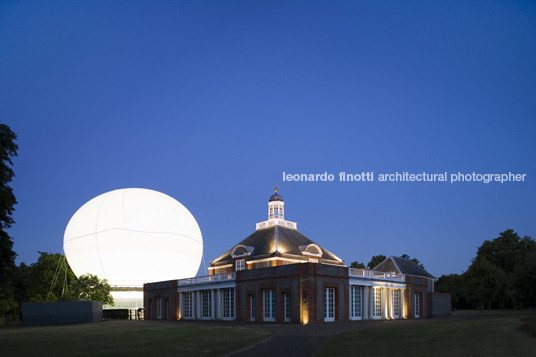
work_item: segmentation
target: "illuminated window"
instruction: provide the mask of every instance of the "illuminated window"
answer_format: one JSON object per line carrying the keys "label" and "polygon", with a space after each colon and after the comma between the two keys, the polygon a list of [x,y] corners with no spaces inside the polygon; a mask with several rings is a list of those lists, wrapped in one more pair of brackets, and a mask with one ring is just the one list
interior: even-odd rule
{"label": "illuminated window", "polygon": [[243,259],[239,260],[237,260],[236,263],[236,271],[244,270],[245,268],[245,260]]}
{"label": "illuminated window", "polygon": [[223,297],[223,315],[224,319],[230,319],[234,318],[234,289],[222,289]]}
{"label": "illuminated window", "polygon": [[324,291],[325,316],[324,321],[333,321],[335,320],[334,316],[335,304],[335,289],[333,288],[325,288]]}
{"label": "illuminated window", "polygon": [[202,317],[205,318],[210,318],[211,316],[212,297],[210,291],[206,290],[207,291],[202,291]]}
{"label": "illuminated window", "polygon": [[362,318],[362,287],[358,286],[351,286],[350,296],[351,298],[351,318],[358,319]]}
{"label": "illuminated window", "polygon": [[373,317],[380,317],[382,316],[381,307],[381,289],[377,288],[373,288]]}
{"label": "illuminated window", "polygon": [[268,289],[263,291],[264,303],[264,321],[275,321],[275,291],[272,289]]}

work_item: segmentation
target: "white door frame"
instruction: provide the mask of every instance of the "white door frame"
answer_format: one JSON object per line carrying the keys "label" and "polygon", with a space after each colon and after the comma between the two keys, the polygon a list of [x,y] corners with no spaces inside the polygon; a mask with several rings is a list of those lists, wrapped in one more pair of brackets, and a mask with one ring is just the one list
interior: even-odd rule
{"label": "white door frame", "polygon": [[325,314],[324,321],[326,322],[330,322],[335,321],[335,289],[333,288],[325,288],[324,291],[324,304]]}
{"label": "white door frame", "polygon": [[415,318],[420,318],[420,303],[421,305],[420,299],[420,295],[419,293],[415,293],[414,296],[414,314]]}

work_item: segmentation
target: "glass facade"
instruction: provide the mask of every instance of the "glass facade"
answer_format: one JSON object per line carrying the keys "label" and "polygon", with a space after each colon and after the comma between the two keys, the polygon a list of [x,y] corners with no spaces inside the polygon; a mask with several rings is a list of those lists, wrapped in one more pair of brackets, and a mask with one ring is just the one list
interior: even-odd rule
{"label": "glass facade", "polygon": [[203,291],[202,292],[202,317],[205,318],[211,318],[212,308],[212,296],[211,291],[207,290]]}
{"label": "glass facade", "polygon": [[264,321],[275,321],[275,290],[271,289],[268,289],[263,291],[264,304]]}
{"label": "glass facade", "polygon": [[362,317],[362,287],[358,286],[351,286],[350,295],[351,318],[357,319]]}
{"label": "glass facade", "polygon": [[327,321],[334,321],[335,319],[335,293],[334,288],[325,288],[324,290],[325,304],[325,315],[324,320]]}
{"label": "glass facade", "polygon": [[373,288],[373,317],[380,317],[382,316],[381,307],[381,289],[379,288]]}
{"label": "glass facade", "polygon": [[255,295],[250,295],[250,321],[255,321]]}
{"label": "glass facade", "polygon": [[192,310],[193,312],[192,305],[192,293],[190,292],[185,292],[187,293],[183,293],[183,305],[184,303],[183,313],[185,317],[193,317]]}
{"label": "glass facade", "polygon": [[231,289],[222,289],[223,299],[223,317],[226,318],[234,318],[234,289],[229,288]]}
{"label": "glass facade", "polygon": [[290,293],[285,293],[284,296],[284,313],[285,321],[288,322],[290,321],[291,317],[291,304]]}

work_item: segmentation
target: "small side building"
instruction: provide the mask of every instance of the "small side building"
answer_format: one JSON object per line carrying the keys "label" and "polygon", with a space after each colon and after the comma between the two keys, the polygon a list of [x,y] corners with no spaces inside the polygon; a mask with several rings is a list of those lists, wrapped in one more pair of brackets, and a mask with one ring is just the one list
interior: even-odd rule
{"label": "small side building", "polygon": [[414,262],[406,258],[390,256],[382,262],[372,269],[375,271],[404,275],[406,284],[405,295],[406,302],[408,301],[406,314],[408,318],[425,318],[439,316],[450,316],[450,294],[442,294],[434,292],[434,283],[436,278],[424,269]]}
{"label": "small side building", "polygon": [[83,323],[103,321],[103,315],[102,302],[94,301],[75,301],[73,302],[39,303],[26,303],[22,304],[22,322],[24,326],[40,325]]}

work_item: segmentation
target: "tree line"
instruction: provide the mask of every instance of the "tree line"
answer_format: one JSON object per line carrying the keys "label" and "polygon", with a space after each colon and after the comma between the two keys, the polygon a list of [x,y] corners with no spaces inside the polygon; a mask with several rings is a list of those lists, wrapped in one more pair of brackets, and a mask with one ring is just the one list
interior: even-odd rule
{"label": "tree line", "polygon": [[[370,261],[368,262],[366,266],[364,265],[366,264],[356,261],[355,261],[350,264],[350,268],[365,269],[372,269],[386,259],[386,255],[376,255],[371,257]],[[412,261],[423,269],[425,269],[423,264],[416,258],[413,258],[406,254],[402,254],[400,257],[407,259]]]}
{"label": "tree line", "polygon": [[113,300],[110,294],[110,287],[106,280],[100,280],[96,275],[83,275],[77,278],[68,265],[64,255],[41,252],[38,261],[28,266],[22,262],[18,267],[15,263],[16,254],[13,250],[13,241],[6,230],[14,224],[12,213],[17,202],[13,191],[9,184],[14,176],[12,159],[17,156],[16,134],[5,124],[0,123],[0,314],[18,314],[21,310],[21,304],[27,302],[90,301],[100,301],[106,304],[113,304]]}
{"label": "tree line", "polygon": [[[521,237],[510,228],[492,240],[486,240],[478,249],[476,255],[465,273],[444,275],[438,278],[435,284],[435,292],[451,293],[452,309],[497,309],[532,308],[534,314],[536,307],[536,242],[529,236]],[[363,269],[372,269],[387,258],[383,255],[374,255],[367,264],[355,261],[349,267]],[[411,260],[424,269],[423,264],[416,258],[403,254],[401,257]]]}
{"label": "tree line", "polygon": [[467,308],[490,309],[517,308],[530,307],[534,310],[536,306],[536,242],[529,236],[521,237],[510,228],[492,240],[487,240],[478,248],[476,256],[467,270],[461,274],[442,275],[435,284],[436,292],[442,292],[451,293],[453,309]]}

